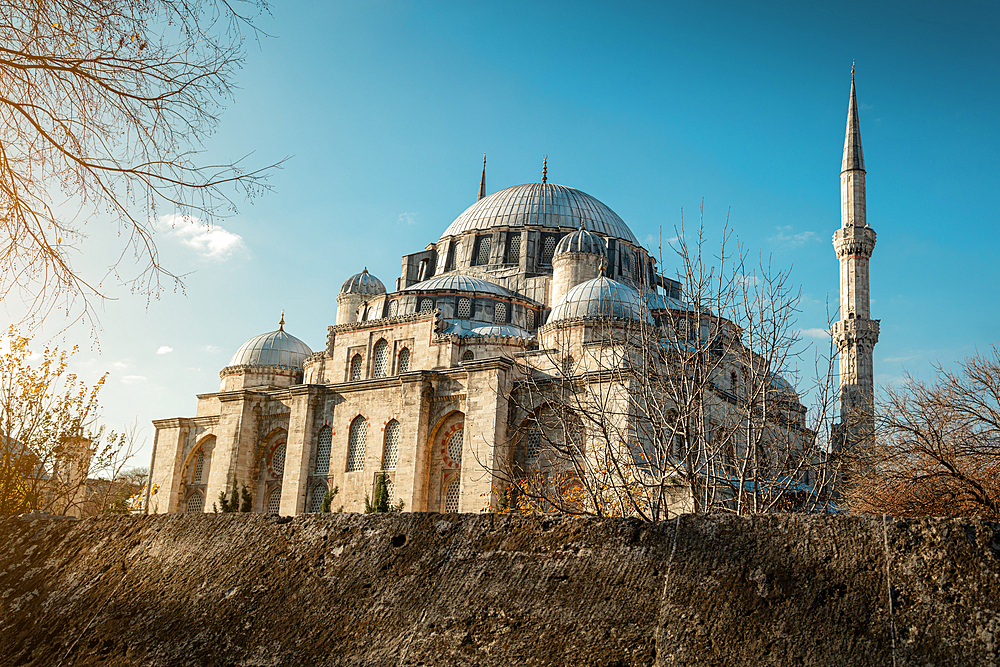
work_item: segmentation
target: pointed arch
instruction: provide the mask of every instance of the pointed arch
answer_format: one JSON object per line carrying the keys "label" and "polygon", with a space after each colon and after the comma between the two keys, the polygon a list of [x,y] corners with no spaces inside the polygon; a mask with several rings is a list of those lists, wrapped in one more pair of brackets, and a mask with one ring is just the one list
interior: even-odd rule
{"label": "pointed arch", "polygon": [[316,455],[313,470],[315,475],[327,475],[329,472],[329,467],[332,444],[332,429],[329,425],[325,425],[318,433]]}
{"label": "pointed arch", "polygon": [[382,337],[374,346],[372,355],[373,365],[372,378],[382,378],[388,376],[389,362],[389,342]]}
{"label": "pointed arch", "polygon": [[409,372],[410,368],[411,353],[409,347],[404,347],[399,353],[397,365],[397,374]]}
{"label": "pointed arch", "polygon": [[393,470],[397,467],[399,451],[400,425],[396,419],[393,419],[385,426],[382,470]]}
{"label": "pointed arch", "polygon": [[347,459],[346,466],[346,472],[352,472],[364,470],[366,445],[368,426],[367,418],[359,414],[351,423],[349,430]]}

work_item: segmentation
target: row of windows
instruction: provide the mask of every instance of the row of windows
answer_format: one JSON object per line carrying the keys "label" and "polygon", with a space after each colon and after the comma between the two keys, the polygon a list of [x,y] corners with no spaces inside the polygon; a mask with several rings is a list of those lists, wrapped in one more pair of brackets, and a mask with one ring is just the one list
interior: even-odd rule
{"label": "row of windows", "polygon": [[[385,339],[380,339],[373,349],[373,361],[372,378],[378,378],[387,377],[391,370],[389,344]],[[357,381],[363,379],[363,356],[357,352],[351,359],[349,373],[349,381]],[[405,373],[410,370],[410,349],[405,347],[398,353],[397,374]]]}
{"label": "row of windows", "polygon": [[[362,416],[358,416],[352,422],[349,430],[346,472],[352,472],[359,471],[364,469],[368,430],[368,421]],[[398,463],[400,431],[400,423],[396,420],[392,420],[385,426],[384,434],[382,470],[394,470]],[[327,475],[329,470],[332,442],[332,430],[330,426],[323,426],[318,435],[316,457],[314,468],[314,475]]]}
{"label": "row of windows", "polygon": [[[477,238],[475,253],[473,258],[472,265],[481,266],[489,264],[492,244],[492,236],[486,235]],[[541,265],[551,265],[558,239],[556,235],[545,234],[542,238],[540,260]],[[504,261],[509,264],[518,263],[520,259],[521,235],[517,233],[508,234],[507,254]],[[446,269],[450,271],[454,269],[454,258],[458,251],[459,244],[457,240],[452,247]]]}

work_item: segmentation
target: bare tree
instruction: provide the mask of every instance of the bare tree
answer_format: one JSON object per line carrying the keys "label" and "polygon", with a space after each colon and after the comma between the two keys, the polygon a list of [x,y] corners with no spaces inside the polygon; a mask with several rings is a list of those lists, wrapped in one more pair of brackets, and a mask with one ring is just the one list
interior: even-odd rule
{"label": "bare tree", "polygon": [[[242,63],[244,30],[255,30],[251,21],[266,6],[263,1],[171,0],[21,0],[0,2],[0,220],[0,297],[17,294],[26,302],[30,319],[42,318],[55,306],[82,305],[82,312],[90,313],[89,300],[106,296],[104,279],[124,282],[133,290],[154,297],[162,288],[161,279],[180,280],[161,264],[153,236],[153,222],[160,212],[194,217],[206,223],[235,208],[235,196],[254,195],[265,187],[265,170],[247,170],[241,160],[227,164],[202,163],[197,149],[215,128],[222,103],[231,97],[234,75]],[[81,249],[87,221],[103,216],[116,223],[122,243],[107,276],[95,280],[82,275],[72,266],[71,251]],[[126,260],[136,262],[136,268],[122,268]]]}
{"label": "bare tree", "polygon": [[806,425],[807,414],[792,386],[785,380],[799,341],[793,324],[799,297],[786,271],[777,271],[764,261],[751,265],[744,249],[725,231],[716,256],[708,255],[702,224],[688,243],[682,223],[675,246],[683,297],[659,295],[645,300],[650,304],[609,304],[605,317],[547,324],[542,335],[550,348],[518,356],[520,379],[509,393],[511,436],[501,474],[501,504],[506,510],[637,516],[655,522],[675,512],[813,510],[826,508],[832,478],[824,439]]}
{"label": "bare tree", "polygon": [[868,440],[868,446],[856,452],[851,463],[854,470],[848,495],[849,505],[853,511],[891,514],[899,516],[978,516],[995,519],[1000,518],[1000,352],[995,348],[988,354],[977,354],[963,361],[955,373],[936,366],[934,381],[922,382],[908,375],[901,386],[884,388],[876,413],[873,437]]}

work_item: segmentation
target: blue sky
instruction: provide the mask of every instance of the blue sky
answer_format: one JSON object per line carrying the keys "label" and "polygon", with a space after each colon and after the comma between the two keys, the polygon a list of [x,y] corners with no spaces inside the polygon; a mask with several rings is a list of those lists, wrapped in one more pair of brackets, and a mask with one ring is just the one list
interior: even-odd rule
{"label": "blue sky", "polygon": [[[270,36],[251,43],[237,92],[206,148],[206,160],[229,160],[250,153],[249,163],[260,165],[291,157],[271,180],[274,191],[246,204],[210,231],[165,229],[157,237],[166,266],[186,275],[186,288],[151,301],[109,284],[115,299],[102,306],[97,343],[84,323],[69,328],[53,314],[38,336],[82,348],[74,367],[89,379],[112,372],[103,396],[105,419],[113,427],[137,420],[147,442],[135,463],[148,462],[153,418],[194,415],[197,394],[217,390],[219,371],[245,339],[274,329],[284,308],[288,330],[318,351],[334,318],[340,283],[366,266],[389,286],[399,274],[400,255],[422,249],[475,199],[483,151],[489,154],[488,191],[540,179],[542,154],[549,155],[549,181],[576,187],[602,200],[624,218],[641,241],[672,236],[682,210],[692,223],[703,200],[709,237],[717,237],[726,218],[745,246],[790,269],[803,294],[800,329],[824,329],[826,302],[837,303],[837,262],[830,240],[839,223],[839,179],[852,61],[856,59],[858,96],[868,179],[868,221],[879,235],[871,270],[873,316],[883,321],[874,364],[880,382],[894,381],[906,369],[926,377],[933,362],[948,364],[996,343],[1000,329],[998,235],[1000,110],[1000,10],[995,3],[569,3],[325,3],[281,2],[259,24]],[[116,242],[113,231],[94,218],[77,262],[84,270],[95,270]],[[676,270],[665,254],[665,273]]]}

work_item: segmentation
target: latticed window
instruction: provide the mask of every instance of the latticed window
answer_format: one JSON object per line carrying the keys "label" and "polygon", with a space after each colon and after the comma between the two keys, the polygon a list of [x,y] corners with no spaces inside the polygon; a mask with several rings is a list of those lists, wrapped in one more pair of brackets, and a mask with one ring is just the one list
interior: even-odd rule
{"label": "latticed window", "polygon": [[388,316],[393,317],[397,316],[398,312],[398,308],[399,304],[397,299],[390,302],[388,309]]}
{"label": "latticed window", "polygon": [[534,310],[528,309],[526,312],[526,325],[529,330],[535,328],[535,317],[536,315]]}
{"label": "latticed window", "polygon": [[563,359],[562,364],[562,371],[563,375],[571,375],[573,371],[574,367],[574,361],[573,356],[569,355]]}
{"label": "latticed window", "polygon": [[186,504],[186,513],[201,513],[203,510],[203,497],[200,493],[194,492],[188,498]]}
{"label": "latticed window", "polygon": [[322,483],[313,486],[311,492],[308,512],[317,513],[322,512],[322,507],[323,499],[327,491],[327,486]]}
{"label": "latticed window", "polygon": [[473,350],[468,350],[463,353],[462,358],[462,362],[474,360],[475,356]]}
{"label": "latticed window", "polygon": [[200,483],[202,480],[204,469],[205,455],[203,450],[200,450],[197,455],[196,462],[192,478],[192,483]]}
{"label": "latticed window", "polygon": [[403,348],[399,354],[398,361],[398,373],[407,373],[410,369],[410,352],[408,348]]}
{"label": "latticed window", "polygon": [[397,468],[398,456],[398,449],[400,434],[400,427],[399,422],[395,420],[391,420],[387,425],[385,429],[384,442],[383,469],[390,470]]}
{"label": "latticed window", "polygon": [[556,245],[556,238],[552,236],[546,236],[543,241],[542,256],[542,264],[551,264]]}
{"label": "latticed window", "polygon": [[519,261],[520,251],[521,237],[520,233],[516,233],[509,236],[507,263],[515,263]]}
{"label": "latticed window", "polygon": [[328,474],[332,443],[332,430],[330,426],[324,426],[320,431],[318,435],[316,457],[314,469],[314,473],[320,475],[324,475]]}
{"label": "latticed window", "polygon": [[286,446],[283,442],[275,448],[271,456],[271,469],[274,476],[279,477],[283,475],[283,471],[285,460]]}
{"label": "latticed window", "polygon": [[376,344],[373,351],[373,365],[374,363],[373,377],[378,378],[386,377],[388,373],[389,359],[389,344],[385,339],[381,339]]}
{"label": "latticed window", "polygon": [[527,434],[525,446],[525,454],[527,461],[532,462],[537,461],[541,447],[541,433],[537,427],[532,427]]}
{"label": "latticed window", "polygon": [[357,416],[351,424],[349,434],[347,468],[347,472],[363,470],[364,466],[367,435],[367,420],[362,416]]}
{"label": "latticed window", "polygon": [[461,319],[469,319],[471,315],[471,309],[472,303],[471,299],[463,297],[458,300],[457,317]]}
{"label": "latticed window", "polygon": [[360,354],[356,354],[351,358],[350,369],[350,381],[356,381],[362,379],[362,357]]}
{"label": "latticed window", "polygon": [[489,263],[490,257],[491,237],[487,236],[485,237],[481,237],[478,242],[478,251],[476,261],[476,265],[485,265]]}
{"label": "latticed window", "polygon": [[464,439],[464,429],[458,429],[452,433],[447,442],[447,454],[450,459],[457,464],[461,462]]}
{"label": "latticed window", "polygon": [[433,300],[429,298],[425,298],[420,301],[419,312],[428,312],[432,311],[434,307]]}
{"label": "latticed window", "polygon": [[445,511],[451,513],[457,513],[459,510],[460,485],[457,479],[453,479],[447,486],[445,494]]}
{"label": "latticed window", "polygon": [[500,324],[506,322],[507,308],[507,304],[502,302],[495,303],[494,322]]}
{"label": "latticed window", "polygon": [[279,514],[280,509],[281,491],[280,487],[273,491],[268,497],[266,508],[266,512],[269,514]]}

